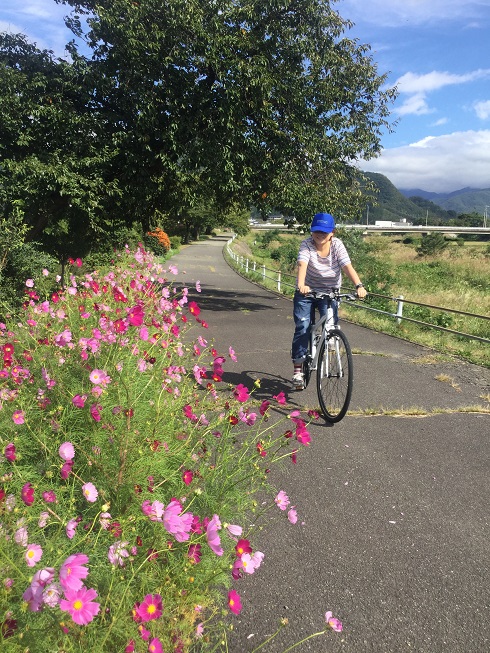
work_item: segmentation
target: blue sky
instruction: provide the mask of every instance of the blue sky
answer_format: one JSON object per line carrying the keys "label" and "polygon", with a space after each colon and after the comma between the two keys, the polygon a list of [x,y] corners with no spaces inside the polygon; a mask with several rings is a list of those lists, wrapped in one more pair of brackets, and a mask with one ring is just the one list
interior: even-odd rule
{"label": "blue sky", "polygon": [[[490,188],[490,0],[339,0],[331,4],[343,17],[354,22],[355,26],[346,35],[371,45],[373,59],[377,62],[379,74],[388,73],[388,85],[398,85],[399,96],[392,108],[392,119],[399,121],[393,133],[385,133],[382,138],[383,152],[377,159],[358,163],[361,169],[385,174],[399,189],[418,188],[435,192],[450,192],[464,187]],[[24,33],[41,48],[52,49],[57,56],[64,56],[64,44],[73,37],[63,24],[63,17],[69,8],[49,0],[0,0],[0,30]]]}

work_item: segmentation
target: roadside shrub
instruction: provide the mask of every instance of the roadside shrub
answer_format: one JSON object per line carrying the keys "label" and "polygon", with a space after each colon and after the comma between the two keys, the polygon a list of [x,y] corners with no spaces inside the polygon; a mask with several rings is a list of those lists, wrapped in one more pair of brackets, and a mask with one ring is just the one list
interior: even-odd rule
{"label": "roadside shrub", "polygon": [[147,233],[144,238],[144,242],[148,249],[158,256],[165,256],[171,247],[171,243],[169,238],[167,234],[161,228],[157,227],[152,231]]}
{"label": "roadside shrub", "polygon": [[448,243],[443,234],[435,232],[423,235],[420,245],[416,249],[417,254],[422,257],[435,255],[440,253],[448,247]]}
{"label": "roadside shrub", "polygon": [[170,244],[170,248],[174,251],[179,251],[181,247],[182,243],[180,236],[170,236],[169,238]]}
{"label": "roadside shrub", "polygon": [[[228,648],[222,640],[231,616],[242,610],[239,592],[229,588],[246,582],[246,576],[258,570],[265,554],[252,549],[250,523],[260,524],[260,515],[272,510],[294,524],[298,517],[287,496],[272,485],[270,469],[281,461],[295,461],[298,448],[311,442],[307,423],[318,415],[287,411],[285,393],[254,403],[252,387],[220,387],[224,364],[237,359],[231,347],[222,355],[208,342],[207,326],[195,301],[189,301],[187,288],[170,285],[165,278],[178,272],[171,264],[167,270],[142,249],[117,255],[111,269],[77,276],[80,262],[75,260],[67,290],[59,288],[48,300],[38,296],[33,285],[23,320],[0,324],[0,379],[2,403],[0,414],[0,480],[1,540],[0,639],[2,653],[85,650],[95,653],[142,650],[190,652]],[[287,414],[272,428],[268,421],[270,405],[276,403]],[[328,611],[321,635],[329,628],[341,631],[341,625]],[[270,497],[255,515],[257,494]]]}

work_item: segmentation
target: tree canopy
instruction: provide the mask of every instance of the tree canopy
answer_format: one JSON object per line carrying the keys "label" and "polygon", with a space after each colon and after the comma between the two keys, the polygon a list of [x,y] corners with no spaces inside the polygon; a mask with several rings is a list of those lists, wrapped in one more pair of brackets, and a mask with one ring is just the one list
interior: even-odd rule
{"label": "tree canopy", "polygon": [[238,207],[275,208],[306,223],[316,210],[329,210],[340,217],[358,213],[362,201],[355,161],[378,154],[382,130],[390,128],[389,108],[396,91],[384,88],[386,75],[379,75],[368,46],[344,36],[351,24],[332,9],[332,3],[325,0],[109,0],[56,0],[72,10],[66,21],[83,48],[70,43],[71,61],[63,61],[37,49],[20,36],[1,35],[0,44],[0,98],[2,114],[10,116],[0,131],[0,199],[6,216],[20,201],[33,236],[49,234],[49,241],[67,242],[70,234],[81,244],[80,234],[92,239],[114,228],[114,223],[139,221],[145,228],[152,226],[156,212],[175,222],[199,221],[199,206],[212,206],[225,215]]}

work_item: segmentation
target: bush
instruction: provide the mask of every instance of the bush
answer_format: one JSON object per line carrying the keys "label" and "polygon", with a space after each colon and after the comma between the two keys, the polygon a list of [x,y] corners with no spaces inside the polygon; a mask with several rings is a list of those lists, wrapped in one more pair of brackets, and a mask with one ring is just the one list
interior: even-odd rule
{"label": "bush", "polygon": [[[286,510],[290,500],[270,484],[268,472],[273,464],[296,455],[296,448],[310,441],[307,425],[310,417],[296,411],[284,417],[285,426],[268,424],[269,400],[254,406],[251,390],[241,385],[217,392],[226,359],[236,360],[233,350],[221,356],[207,343],[206,323],[199,318],[199,306],[188,298],[188,290],[169,287],[162,278],[163,268],[142,250],[117,257],[108,273],[91,273],[77,279],[72,273],[68,290],[59,289],[48,303],[31,298],[23,321],[0,325],[0,378],[3,408],[0,412],[1,530],[0,640],[2,653],[87,650],[96,653],[135,650],[135,641],[149,640],[155,651],[217,650],[226,629],[226,606],[237,615],[242,608],[237,590],[224,591],[243,576],[258,569],[264,554],[252,550],[250,535],[240,524],[258,523],[255,495],[270,494],[270,507]],[[283,392],[270,400],[285,405]],[[287,515],[293,524],[297,517],[292,507]]]}
{"label": "bush", "polygon": [[181,249],[182,241],[180,236],[171,236],[169,237],[170,245],[171,249],[177,252]]}
{"label": "bush", "polygon": [[165,256],[171,248],[171,243],[169,238],[167,234],[161,228],[157,227],[152,232],[148,232],[145,236],[143,241],[146,247],[156,255],[159,256]]}
{"label": "bush", "polygon": [[416,249],[417,254],[420,256],[430,256],[438,254],[448,247],[448,243],[443,234],[435,232],[427,234],[425,234],[422,238],[420,245]]}

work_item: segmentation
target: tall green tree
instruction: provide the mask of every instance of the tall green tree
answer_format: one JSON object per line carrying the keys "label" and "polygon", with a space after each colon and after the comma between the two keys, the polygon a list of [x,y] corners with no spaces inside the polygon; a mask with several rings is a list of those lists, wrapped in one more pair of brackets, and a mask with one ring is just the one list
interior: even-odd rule
{"label": "tall green tree", "polygon": [[52,53],[40,50],[28,43],[24,36],[4,33],[0,35],[0,188],[1,217],[8,220],[21,218],[26,228],[25,240],[43,242],[45,249],[62,261],[70,255],[77,256],[84,254],[93,240],[110,227],[107,218],[107,198],[118,194],[117,185],[107,174],[113,148],[107,146],[103,121],[93,101],[94,82],[90,64],[81,59],[75,64],[53,58]]}
{"label": "tall green tree", "polygon": [[396,92],[384,89],[385,75],[379,75],[368,48],[343,35],[352,25],[333,10],[329,0],[112,0],[56,0],[74,8],[68,23],[78,38],[84,38],[101,79],[95,97],[115,148],[114,166],[122,196],[119,208],[128,218],[137,215],[143,223],[157,209],[176,216],[184,205],[187,211],[196,208],[204,195],[223,208],[234,202],[259,206],[265,202],[306,222],[317,209],[328,209],[341,215],[358,210],[362,201],[355,164],[359,158],[368,159],[379,152],[382,129],[389,129],[389,106]]}

